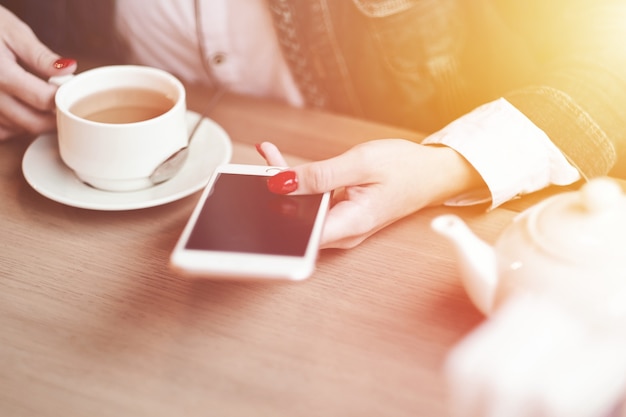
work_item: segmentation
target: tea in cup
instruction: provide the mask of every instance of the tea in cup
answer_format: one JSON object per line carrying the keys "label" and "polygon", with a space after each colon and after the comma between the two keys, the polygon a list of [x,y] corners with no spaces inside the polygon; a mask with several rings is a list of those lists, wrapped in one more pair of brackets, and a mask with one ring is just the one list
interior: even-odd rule
{"label": "tea in cup", "polygon": [[80,180],[96,188],[109,191],[131,191],[154,186],[150,177],[154,170],[175,153],[187,145],[186,96],[182,83],[174,76],[162,70],[150,67],[129,65],[120,65],[95,68],[71,77],[61,83],[55,97],[57,112],[58,143],[61,159],[73,171]]}

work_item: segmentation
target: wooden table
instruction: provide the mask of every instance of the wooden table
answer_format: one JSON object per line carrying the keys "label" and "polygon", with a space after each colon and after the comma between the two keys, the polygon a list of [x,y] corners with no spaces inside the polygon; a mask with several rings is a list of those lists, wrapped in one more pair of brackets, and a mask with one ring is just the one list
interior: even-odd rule
{"label": "wooden table", "polygon": [[[168,257],[200,194],[162,206],[134,211],[104,212],[72,208],[47,199],[28,186],[21,172],[21,160],[28,141],[11,141],[0,146],[0,415],[10,417],[126,416],[301,416],[446,416],[445,389],[440,369],[450,348],[483,320],[462,290],[449,245],[430,230],[429,223],[438,214],[454,211],[464,217],[477,234],[492,242],[517,212],[541,196],[528,198],[486,214],[483,207],[460,209],[440,208],[424,210],[392,225],[352,250],[322,250],[314,276],[301,283],[220,282],[182,277],[168,267]],[[279,145],[292,161],[329,157],[365,140],[386,137],[420,138],[420,134],[386,126],[313,111],[292,109],[276,103],[227,95],[210,116],[225,128],[234,142],[234,162],[263,163],[251,144],[270,139]],[[190,108],[200,109],[200,94],[190,97]]]}

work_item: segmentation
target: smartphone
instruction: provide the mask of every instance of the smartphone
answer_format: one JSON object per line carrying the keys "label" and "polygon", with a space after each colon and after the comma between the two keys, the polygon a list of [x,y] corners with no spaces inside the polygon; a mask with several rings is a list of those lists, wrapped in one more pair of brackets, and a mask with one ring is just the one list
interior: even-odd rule
{"label": "smartphone", "polygon": [[330,200],[330,193],[292,196],[275,194],[268,190],[267,179],[284,168],[253,165],[225,164],[218,167],[210,179],[200,198],[171,255],[171,265],[190,274],[229,278],[249,278],[301,280],[309,277],[314,270],[318,252],[321,233]]}

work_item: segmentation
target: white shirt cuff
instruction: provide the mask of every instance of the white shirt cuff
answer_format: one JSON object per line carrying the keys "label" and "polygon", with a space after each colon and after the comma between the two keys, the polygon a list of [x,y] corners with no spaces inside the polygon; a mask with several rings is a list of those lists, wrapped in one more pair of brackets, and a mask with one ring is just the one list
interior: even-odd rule
{"label": "white shirt cuff", "polygon": [[476,191],[458,196],[446,202],[446,205],[469,205],[492,201],[490,208],[494,208],[516,197],[542,189],[550,185],[568,185],[580,179],[580,174],[567,160],[545,133],[504,98],[500,98],[477,108],[424,139],[423,144],[440,144],[448,146],[460,153],[480,173],[488,188],[488,193]]}

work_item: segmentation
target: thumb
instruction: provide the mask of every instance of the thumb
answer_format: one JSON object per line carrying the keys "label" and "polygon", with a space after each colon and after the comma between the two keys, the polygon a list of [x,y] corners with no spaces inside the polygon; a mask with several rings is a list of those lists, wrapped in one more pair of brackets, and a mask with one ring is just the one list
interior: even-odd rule
{"label": "thumb", "polygon": [[16,57],[27,67],[35,73],[46,78],[53,76],[70,74],[76,70],[77,64],[74,59],[63,58],[52,51],[40,41],[31,29],[24,23],[15,18],[17,20],[12,30],[10,30],[6,40],[8,46]]}
{"label": "thumb", "polygon": [[281,172],[268,179],[268,187],[270,191],[279,194],[316,194],[331,191],[342,187],[367,183],[369,179],[366,165],[357,159],[355,153],[349,151],[341,155],[325,160],[300,165]]}

